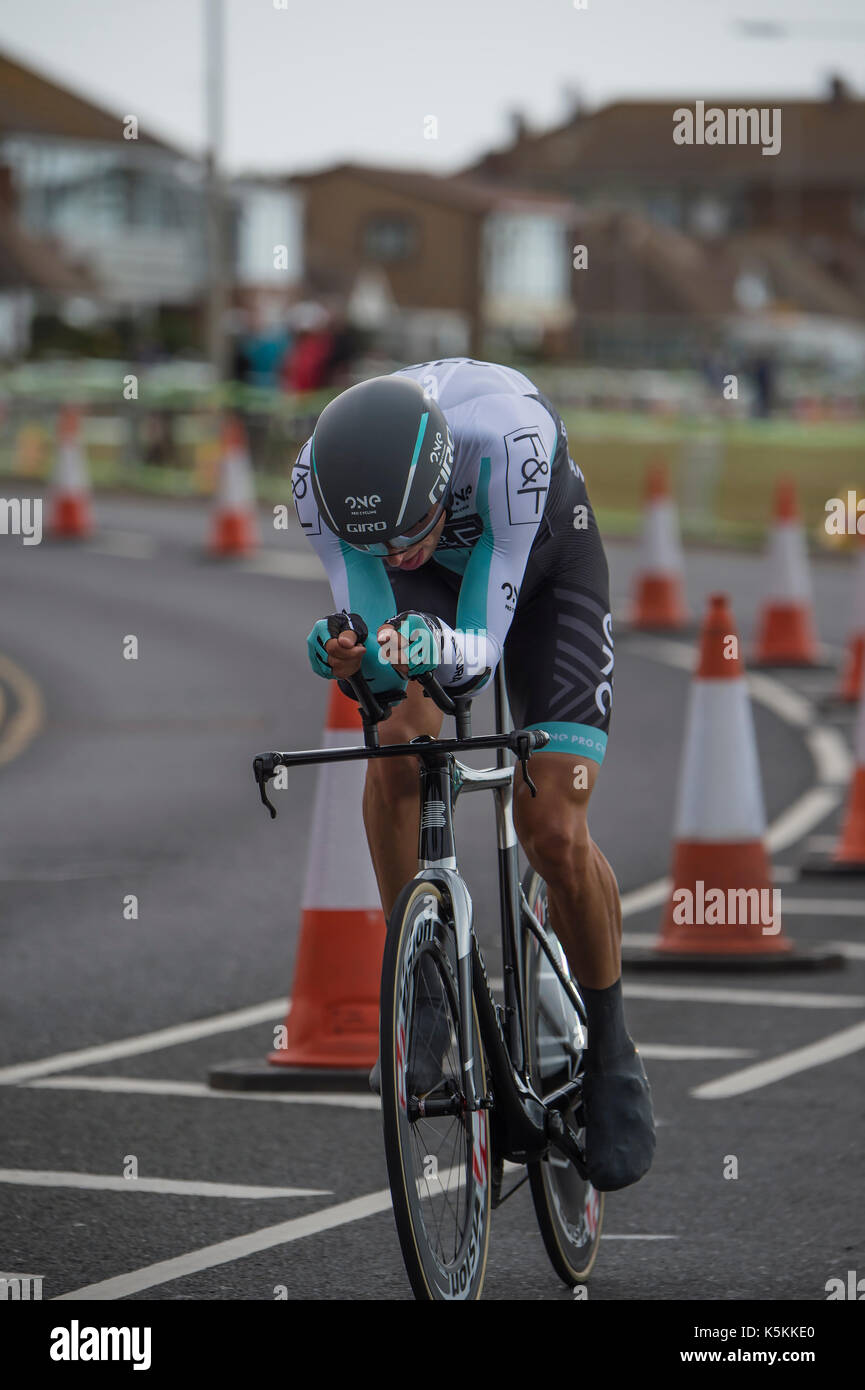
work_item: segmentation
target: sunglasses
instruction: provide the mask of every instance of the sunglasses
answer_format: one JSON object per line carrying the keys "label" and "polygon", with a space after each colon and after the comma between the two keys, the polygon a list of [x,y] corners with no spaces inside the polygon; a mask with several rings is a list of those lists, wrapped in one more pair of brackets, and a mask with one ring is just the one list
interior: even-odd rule
{"label": "sunglasses", "polygon": [[424,518],[406,533],[392,538],[387,542],[376,542],[363,544],[350,542],[354,549],[377,556],[385,557],[394,552],[406,550],[425,538],[434,530],[446,508],[446,503],[444,500],[436,509],[430,521]]}

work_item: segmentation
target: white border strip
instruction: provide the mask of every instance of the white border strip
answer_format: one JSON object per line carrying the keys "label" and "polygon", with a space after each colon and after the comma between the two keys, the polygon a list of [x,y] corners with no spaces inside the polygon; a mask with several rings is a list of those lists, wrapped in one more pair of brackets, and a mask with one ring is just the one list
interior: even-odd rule
{"label": "white border strip", "polygon": [[102,1281],[73,1290],[59,1296],[55,1301],[100,1301],[121,1299],[189,1275],[344,1225],[392,1209],[390,1189],[384,1190],[331,1206],[312,1214],[267,1227]]}
{"label": "white border strip", "polygon": [[747,1093],[812,1068],[846,1056],[865,1048],[865,1021],[824,1038],[817,1042],[727,1075],[696,1087],[690,1092],[694,1097],[702,1099],[723,1099]]}

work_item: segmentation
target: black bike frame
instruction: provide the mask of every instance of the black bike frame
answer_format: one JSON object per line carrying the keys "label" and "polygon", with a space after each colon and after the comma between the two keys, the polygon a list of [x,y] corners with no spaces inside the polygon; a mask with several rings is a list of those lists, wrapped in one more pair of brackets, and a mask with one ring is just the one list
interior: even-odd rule
{"label": "black bike frame", "polygon": [[[532,911],[520,886],[518,845],[513,820],[513,791],[516,765],[508,763],[507,752],[514,753],[519,733],[509,732],[510,715],[501,663],[495,677],[496,734],[473,737],[469,732],[469,700],[457,701],[457,731],[468,736],[434,740],[425,734],[409,743],[379,745],[365,686],[355,690],[363,719],[365,746],[264,754],[254,759],[254,772],[264,804],[275,814],[264,786],[278,767],[412,755],[419,760],[421,785],[418,877],[439,887],[449,904],[456,936],[462,1035],[468,1041],[473,1035],[471,1012],[473,996],[494,1087],[496,1126],[503,1155],[519,1162],[541,1157],[551,1142],[575,1162],[584,1177],[584,1154],[567,1132],[560,1112],[579,1098],[582,1082],[572,1082],[542,1101],[534,1089],[528,1062],[525,962],[520,940],[519,921],[535,936],[583,1023],[586,1017],[581,999],[560,963],[545,930]],[[504,1006],[499,1006],[493,998],[473,926],[471,898],[457,866],[452,814],[459,794],[478,789],[493,790],[495,797],[504,979]],[[466,1109],[490,1107],[493,1098],[475,1092],[473,1058],[462,1058]],[[477,770],[458,761],[457,752],[496,749],[496,768]],[[434,1097],[420,1103],[423,1116],[451,1113],[455,1102]],[[448,700],[435,681],[430,683]]]}

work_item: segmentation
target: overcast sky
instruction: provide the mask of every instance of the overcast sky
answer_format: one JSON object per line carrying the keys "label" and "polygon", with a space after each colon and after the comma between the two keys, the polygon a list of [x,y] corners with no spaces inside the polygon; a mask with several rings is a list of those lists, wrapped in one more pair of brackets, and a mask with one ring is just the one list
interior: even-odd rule
{"label": "overcast sky", "polygon": [[[625,0],[336,0],[274,0],[226,0],[226,130],[223,161],[229,169],[307,170],[342,158],[450,170],[508,139],[508,111],[519,108],[536,129],[562,120],[569,88],[592,106],[620,98],[815,97],[823,94],[828,72],[839,71],[860,95],[865,93],[865,4],[858,0]],[[204,0],[0,0],[0,48],[121,115],[133,114],[154,133],[195,151],[204,141],[203,8]],[[788,39],[767,41],[742,36],[736,21],[760,19],[782,21],[792,33]],[[437,117],[438,139],[424,139],[424,120]]]}

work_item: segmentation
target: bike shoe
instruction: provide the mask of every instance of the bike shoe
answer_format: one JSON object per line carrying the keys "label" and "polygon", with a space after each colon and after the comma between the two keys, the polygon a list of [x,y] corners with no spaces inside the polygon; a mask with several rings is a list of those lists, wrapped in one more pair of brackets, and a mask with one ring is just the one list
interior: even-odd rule
{"label": "bike shoe", "polygon": [[650,1087],[641,1059],[635,1049],[606,1062],[604,1068],[590,1069],[588,1062],[583,1082],[583,1107],[586,1129],[586,1168],[590,1182],[600,1192],[619,1190],[638,1181],[650,1169],[655,1149],[655,1131]]}
{"label": "bike shoe", "polygon": [[370,1089],[376,1094],[381,1095],[381,1074],[380,1055],[369,1074],[369,1081]]}

